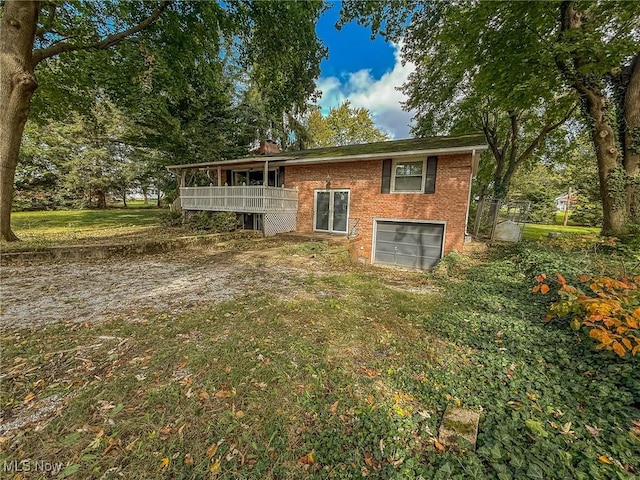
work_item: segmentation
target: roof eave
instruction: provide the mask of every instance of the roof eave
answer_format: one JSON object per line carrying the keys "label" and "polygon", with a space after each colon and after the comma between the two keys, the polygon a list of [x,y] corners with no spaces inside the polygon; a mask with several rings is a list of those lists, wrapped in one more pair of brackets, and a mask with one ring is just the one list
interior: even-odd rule
{"label": "roof eave", "polygon": [[423,149],[404,151],[395,151],[379,153],[367,153],[351,155],[308,157],[299,158],[293,155],[281,156],[251,157],[243,159],[226,160],[215,162],[209,162],[193,164],[173,165],[165,167],[170,171],[174,170],[193,169],[205,169],[214,167],[235,166],[243,165],[248,166],[260,165],[266,162],[273,163],[277,165],[297,165],[331,163],[345,162],[370,159],[371,160],[390,158],[396,158],[409,157],[421,155],[432,155],[481,152],[489,147],[485,144],[471,146],[427,149]]}

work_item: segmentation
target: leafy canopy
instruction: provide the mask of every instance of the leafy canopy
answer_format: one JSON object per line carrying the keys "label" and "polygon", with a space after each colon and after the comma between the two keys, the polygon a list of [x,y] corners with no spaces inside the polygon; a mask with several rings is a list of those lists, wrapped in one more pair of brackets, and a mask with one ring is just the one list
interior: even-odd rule
{"label": "leafy canopy", "polygon": [[324,117],[319,110],[314,110],[310,115],[308,122],[309,147],[314,148],[319,147],[340,146],[376,142],[388,140],[389,136],[375,125],[370,112],[364,108],[351,107],[350,101],[346,101],[338,107],[331,108],[328,115]]}

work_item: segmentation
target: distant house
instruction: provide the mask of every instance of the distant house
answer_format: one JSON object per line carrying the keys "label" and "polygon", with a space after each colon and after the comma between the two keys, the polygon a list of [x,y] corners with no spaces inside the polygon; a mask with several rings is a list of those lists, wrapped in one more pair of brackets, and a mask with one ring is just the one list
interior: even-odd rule
{"label": "distant house", "polygon": [[[273,145],[263,145],[264,153],[238,159],[168,167],[180,180],[180,205],[183,210],[225,211],[238,213],[245,228],[260,229],[267,236],[285,232],[322,233],[347,236],[353,258],[363,262],[423,269],[431,267],[445,254],[463,247],[469,210],[471,183],[476,172],[481,151],[487,148],[482,134],[423,138],[289,152],[273,152]],[[195,171],[204,171],[211,180],[211,186],[190,186],[186,184]]]}
{"label": "distant house", "polygon": [[565,193],[555,198],[556,206],[556,210],[559,212],[565,211],[567,208],[567,204],[569,204],[569,210],[577,203],[576,192],[572,192],[571,199],[568,193]]}

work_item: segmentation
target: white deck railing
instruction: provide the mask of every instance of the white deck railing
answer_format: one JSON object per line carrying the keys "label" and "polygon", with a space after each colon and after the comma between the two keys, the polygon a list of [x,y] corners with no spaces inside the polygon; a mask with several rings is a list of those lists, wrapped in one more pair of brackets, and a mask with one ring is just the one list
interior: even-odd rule
{"label": "white deck railing", "polygon": [[267,186],[211,186],[209,187],[184,187],[180,188],[181,207],[186,210],[226,211],[230,212],[253,213],[297,212],[298,204],[298,190]]}

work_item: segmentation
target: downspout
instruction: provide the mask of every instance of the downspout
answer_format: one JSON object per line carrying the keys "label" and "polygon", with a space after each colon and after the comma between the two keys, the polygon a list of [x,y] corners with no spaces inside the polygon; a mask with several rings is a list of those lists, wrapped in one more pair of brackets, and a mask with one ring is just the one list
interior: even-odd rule
{"label": "downspout", "polygon": [[465,242],[468,235],[470,235],[468,231],[468,223],[470,212],[471,203],[472,187],[473,180],[476,178],[479,161],[479,159],[476,159],[476,151],[474,148],[472,151],[472,160],[471,171],[470,175],[468,196],[467,209],[465,219],[465,230],[464,228]]}

